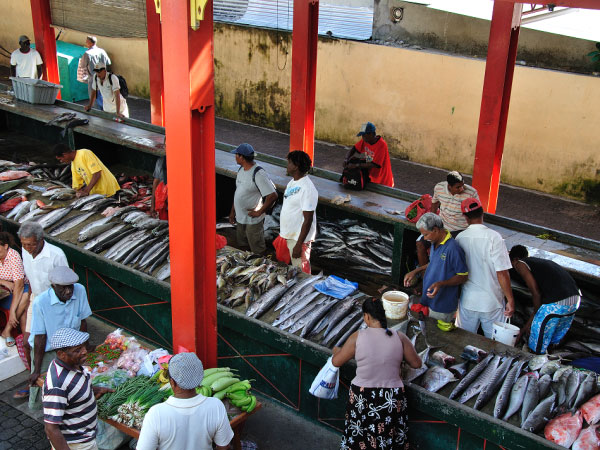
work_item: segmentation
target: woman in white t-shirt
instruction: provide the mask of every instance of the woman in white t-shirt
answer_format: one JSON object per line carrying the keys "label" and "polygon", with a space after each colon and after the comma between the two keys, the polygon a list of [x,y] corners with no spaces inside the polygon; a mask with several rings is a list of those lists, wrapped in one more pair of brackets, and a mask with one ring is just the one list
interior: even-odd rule
{"label": "woman in white t-shirt", "polygon": [[89,102],[85,107],[86,111],[90,110],[96,98],[98,89],[103,97],[103,111],[110,113],[116,113],[116,121],[120,121],[124,117],[129,117],[127,102],[120,92],[120,84],[117,76],[107,72],[105,63],[101,62],[95,65],[94,71],[94,75],[92,83],[92,96]]}
{"label": "woman in white t-shirt", "polygon": [[303,151],[298,150],[288,153],[287,175],[294,177],[286,186],[280,218],[280,236],[286,240],[290,254],[292,266],[301,267],[304,272],[310,274],[310,257],[311,245],[316,236],[316,209],[318,202],[318,192],[307,174],[312,164],[310,157]]}

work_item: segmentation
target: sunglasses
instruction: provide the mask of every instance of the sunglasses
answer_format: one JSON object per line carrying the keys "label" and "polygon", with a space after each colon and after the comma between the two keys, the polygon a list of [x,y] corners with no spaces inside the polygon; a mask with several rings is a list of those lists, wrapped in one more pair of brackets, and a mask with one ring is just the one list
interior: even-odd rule
{"label": "sunglasses", "polygon": [[100,69],[94,69],[93,71],[97,73],[101,72],[102,71],[106,69],[102,68]]}

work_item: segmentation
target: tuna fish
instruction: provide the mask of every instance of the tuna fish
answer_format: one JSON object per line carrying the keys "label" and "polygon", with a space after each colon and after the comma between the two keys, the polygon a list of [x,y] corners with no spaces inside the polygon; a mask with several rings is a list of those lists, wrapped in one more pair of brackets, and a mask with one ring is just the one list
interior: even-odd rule
{"label": "tuna fish", "polygon": [[437,392],[447,384],[452,381],[456,381],[452,372],[445,368],[440,366],[434,366],[428,370],[425,374],[423,378],[422,387],[431,392]]}
{"label": "tuna fish", "polygon": [[575,401],[576,399],[577,393],[579,389],[580,381],[580,370],[574,370],[569,376],[567,380],[565,391],[566,396],[564,405],[570,409]]}
{"label": "tuna fish", "polygon": [[555,405],[556,394],[552,393],[551,395],[538,404],[535,408],[529,415],[521,427],[523,429],[530,432],[536,432],[542,429],[542,428],[551,418]]}
{"label": "tuna fish", "polygon": [[541,398],[545,398],[549,392],[551,387],[552,381],[552,377],[548,374],[544,374],[546,375],[541,376],[538,382],[539,396]]}
{"label": "tuna fish", "polygon": [[521,360],[516,363],[510,370],[504,379],[501,387],[496,399],[494,410],[494,418],[501,418],[507,409],[511,394],[512,387],[515,385],[515,382],[519,376],[522,369],[526,362],[527,361]]}
{"label": "tuna fish", "polygon": [[538,405],[540,397],[539,396],[539,391],[538,380],[537,375],[533,377],[529,377],[531,378],[527,386],[527,387],[521,410],[521,426],[523,426],[530,412]]}
{"label": "tuna fish", "polygon": [[568,412],[557,417],[549,421],[544,430],[544,437],[548,440],[566,448],[570,448],[579,435],[582,429],[583,422],[580,410],[574,413]]}
{"label": "tuna fish", "polygon": [[453,399],[459,394],[481,374],[494,356],[493,354],[489,354],[470,371],[458,384],[454,389],[449,396],[450,399]]}
{"label": "tuna fish", "polygon": [[488,354],[487,352],[481,349],[471,345],[465,346],[461,355],[461,358],[472,361],[479,362],[485,358]]}
{"label": "tuna fish", "polygon": [[79,231],[78,242],[84,242],[97,236],[106,231],[110,229],[114,224],[110,223],[111,219],[110,217],[97,220],[85,226]]}
{"label": "tuna fish", "polygon": [[448,368],[455,376],[457,379],[461,379],[468,373],[468,369],[471,361],[466,360],[468,361],[462,363],[456,364]]}
{"label": "tuna fish", "polygon": [[521,408],[526,392],[527,386],[530,380],[530,376],[524,375],[517,380],[517,381],[513,386],[510,393],[510,398],[507,410],[502,420],[506,421]]}
{"label": "tuna fish", "polygon": [[562,367],[560,363],[557,361],[547,361],[541,368],[539,372],[540,376],[541,377],[547,374],[547,375],[552,376],[556,371]]}

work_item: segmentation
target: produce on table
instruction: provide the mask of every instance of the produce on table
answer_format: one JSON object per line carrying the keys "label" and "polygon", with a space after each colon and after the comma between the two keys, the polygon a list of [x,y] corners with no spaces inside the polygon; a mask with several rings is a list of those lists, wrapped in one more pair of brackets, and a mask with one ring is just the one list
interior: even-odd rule
{"label": "produce on table", "polygon": [[119,350],[124,351],[129,347],[130,343],[135,338],[130,338],[123,336],[121,329],[118,329],[108,335],[104,342],[111,350],[121,349]]}
{"label": "produce on table", "polygon": [[130,379],[116,388],[114,392],[103,395],[97,402],[98,416],[103,419],[110,418],[118,413],[118,408],[127,401],[129,397],[140,390],[148,387],[149,377],[139,376]]}
{"label": "produce on table", "polygon": [[130,395],[124,403],[118,407],[118,414],[115,420],[130,427],[141,428],[144,417],[150,408],[155,405],[162,402],[172,394],[165,391],[161,391],[158,385],[148,377],[138,377],[144,379],[145,385],[137,389],[137,391]]}
{"label": "produce on table", "polygon": [[111,371],[96,375],[92,380],[92,386],[107,387],[113,389],[117,387],[126,382],[130,378],[124,370],[117,369]]}
{"label": "produce on table", "polygon": [[[100,345],[92,352],[88,353],[85,364],[84,365],[94,369],[98,367],[100,362],[104,362],[105,363],[119,358],[122,352],[122,349],[111,349],[109,344],[103,343],[105,344]],[[108,369],[100,370],[98,371],[101,372]]]}

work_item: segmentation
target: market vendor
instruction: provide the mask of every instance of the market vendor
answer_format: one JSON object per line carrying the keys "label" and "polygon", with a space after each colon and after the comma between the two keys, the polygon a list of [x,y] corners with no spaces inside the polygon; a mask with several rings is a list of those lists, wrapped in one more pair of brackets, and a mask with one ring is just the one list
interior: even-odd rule
{"label": "market vendor", "polygon": [[522,245],[514,245],[509,253],[510,259],[513,268],[510,272],[511,276],[528,287],[532,295],[533,311],[517,338],[517,343],[523,337],[528,337],[528,346],[534,353],[545,354],[549,345],[559,343],[569,330],[581,301],[581,293],[575,281],[565,269],[553,261],[535,257],[530,257],[527,248]]}
{"label": "market vendor", "polygon": [[85,149],[71,149],[67,146],[63,144],[57,144],[53,150],[55,157],[62,163],[70,163],[72,174],[72,186],[77,192],[77,197],[86,196],[92,194],[101,194],[108,197],[114,195],[120,188],[119,184],[114,176],[91,150]]}
{"label": "market vendor", "polygon": [[50,363],[56,356],[49,339],[60,328],[71,328],[86,332],[87,328],[86,318],[92,315],[85,289],[78,281],[78,276],[72,269],[63,266],[53,267],[49,274],[49,280],[51,287],[36,297],[33,307],[33,318],[29,340],[29,344],[32,348],[32,366],[30,380],[30,386],[29,404],[30,408],[35,409],[39,402],[39,388],[35,385],[40,374],[46,371]]}
{"label": "market vendor", "polygon": [[86,345],[89,339],[89,333],[69,328],[59,328],[51,337],[49,344],[56,354],[56,358],[52,360],[49,366],[43,389],[43,406],[45,430],[47,436],[55,450],[97,450],[96,440],[97,412],[96,399],[105,393],[113,390],[103,387],[92,387],[90,374],[82,368],[87,356]]}
{"label": "market vendor", "polygon": [[[468,227],[467,221],[461,210],[461,202],[469,198],[474,198],[479,199],[477,191],[472,186],[465,184],[463,176],[457,171],[450,171],[446,177],[446,181],[439,182],[435,186],[432,201],[431,212],[438,213],[442,220],[445,228],[456,238],[459,233]],[[427,264],[429,244],[420,237],[416,243],[417,257],[419,265]]]}
{"label": "market vendor", "polygon": [[[369,122],[362,125],[357,137],[362,137],[350,150],[346,156],[344,163],[344,167],[350,169],[354,168],[367,169],[369,172],[369,181],[373,183],[394,187],[394,182],[387,143],[382,137],[376,134],[376,128],[373,123]],[[359,154],[361,162],[350,162],[355,153]]]}
{"label": "market vendor", "polygon": [[202,363],[194,353],[180,353],[170,359],[168,367],[168,373],[170,385],[174,394],[164,402],[151,407],[144,419],[137,446],[137,450],[213,450],[213,442],[218,450],[227,450],[234,434],[229,422],[226,410],[222,401],[213,397],[206,397],[196,392],[196,387],[200,386],[204,377],[204,371]]}
{"label": "market vendor", "polygon": [[167,175],[166,156],[162,156],[157,159],[153,174],[153,179],[151,203],[151,215],[162,220],[168,220],[168,198]]}
{"label": "market vendor", "polygon": [[430,212],[424,214],[419,220],[416,225],[426,241],[430,242],[432,246],[429,263],[414,270],[404,276],[404,286],[409,287],[417,274],[425,272],[423,283],[423,292],[420,304],[429,307],[429,317],[447,322],[454,322],[460,290],[459,286],[465,283],[469,277],[464,252],[449,231],[445,229],[444,224],[440,216]]}

